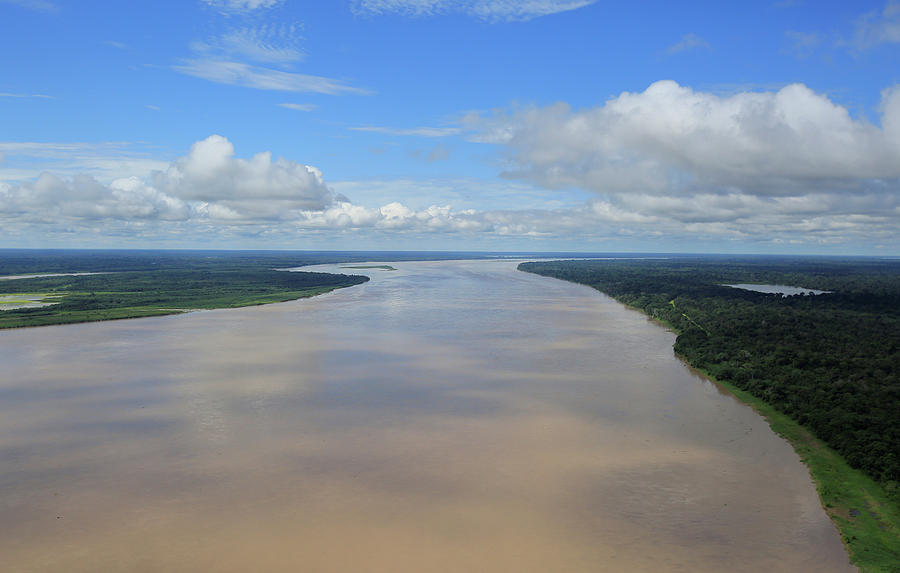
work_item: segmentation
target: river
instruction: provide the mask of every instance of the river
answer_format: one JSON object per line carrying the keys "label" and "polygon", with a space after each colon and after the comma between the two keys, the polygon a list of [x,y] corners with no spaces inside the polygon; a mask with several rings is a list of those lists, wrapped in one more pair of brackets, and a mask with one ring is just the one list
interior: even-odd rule
{"label": "river", "polygon": [[759,416],[673,357],[673,334],[588,287],[515,271],[515,261],[391,262],[397,270],[344,270],[373,277],[368,283],[310,299],[257,307],[132,320],[0,331],[0,550],[4,571],[300,571],[308,572],[553,571],[852,571],[837,532],[821,508],[805,466]]}

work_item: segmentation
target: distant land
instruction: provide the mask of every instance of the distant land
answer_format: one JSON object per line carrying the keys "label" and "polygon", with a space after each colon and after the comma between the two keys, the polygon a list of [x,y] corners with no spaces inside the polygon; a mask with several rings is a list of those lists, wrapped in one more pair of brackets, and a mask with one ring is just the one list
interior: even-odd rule
{"label": "distant land", "polygon": [[[157,316],[202,309],[229,308],[279,302],[312,296],[367,281],[367,277],[355,275],[296,272],[287,273],[279,270],[326,263],[345,264],[393,261],[498,258],[518,258],[606,256],[632,256],[627,254],[462,252],[440,251],[231,251],[209,250],[65,250],[0,249],[0,328],[10,328]],[[392,270],[389,265],[359,264],[345,268]]]}

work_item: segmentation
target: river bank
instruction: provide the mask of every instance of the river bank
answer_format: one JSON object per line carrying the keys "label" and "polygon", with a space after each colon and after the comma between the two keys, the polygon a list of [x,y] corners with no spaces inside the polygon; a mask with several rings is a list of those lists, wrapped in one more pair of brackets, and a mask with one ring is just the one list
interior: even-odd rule
{"label": "river bank", "polygon": [[[850,467],[846,460],[806,428],[765,401],[725,380],[721,380],[694,364],[679,352],[673,352],[679,359],[706,378],[752,408],[766,420],[773,431],[790,444],[808,469],[824,510],[838,529],[851,561],[863,573],[897,573],[900,569],[897,556],[900,545],[900,511],[888,497],[881,486],[862,471]],[[641,307],[618,301],[623,305],[647,316],[649,320],[679,335],[679,329],[666,320],[649,315]]]}

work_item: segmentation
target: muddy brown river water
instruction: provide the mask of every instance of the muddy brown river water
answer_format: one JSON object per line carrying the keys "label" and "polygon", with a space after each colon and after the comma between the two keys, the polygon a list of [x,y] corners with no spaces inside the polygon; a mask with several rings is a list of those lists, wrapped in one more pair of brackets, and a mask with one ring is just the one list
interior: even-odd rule
{"label": "muddy brown river water", "polygon": [[372,276],[371,282],[311,299],[252,308],[198,312],[186,315],[0,332],[0,540],[2,571],[301,571],[307,572],[852,571],[838,535],[822,510],[806,469],[791,448],[754,412],[691,371],[672,354],[673,334],[587,287],[516,271],[513,261],[391,263],[399,270],[345,270]]}

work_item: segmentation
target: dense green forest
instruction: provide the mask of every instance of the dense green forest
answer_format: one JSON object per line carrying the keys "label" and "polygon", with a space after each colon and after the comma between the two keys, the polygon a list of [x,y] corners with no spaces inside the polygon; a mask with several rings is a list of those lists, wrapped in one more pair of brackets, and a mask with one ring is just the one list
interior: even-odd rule
{"label": "dense green forest", "polygon": [[[900,472],[900,261],[853,259],[803,259],[769,258],[718,259],[681,257],[676,259],[533,262],[520,265],[521,270],[586,284],[673,326],[679,332],[674,349],[690,363],[769,402],[813,430],[815,434],[841,453],[854,467],[861,468],[896,493]],[[723,286],[731,282],[789,285],[831,291],[817,296],[767,294]]]}
{"label": "dense green forest", "polygon": [[[674,350],[688,362],[731,387],[735,393],[767,415],[773,427],[790,439],[810,468],[827,511],[840,528],[854,562],[866,571],[900,571],[900,320],[900,260],[764,257],[678,257],[666,258],[532,262],[520,264],[521,270],[589,285],[673,327],[677,334]],[[736,283],[775,284],[830,291],[826,294],[782,296],[723,286]],[[875,483],[847,467],[846,463],[872,477]],[[840,457],[817,443],[816,437],[839,453]]]}
{"label": "dense green forest", "polygon": [[[44,295],[53,293],[55,304],[38,308],[23,308],[0,311],[0,328],[33,326],[171,314],[196,309],[227,308],[292,300],[366,282],[367,277],[339,274],[277,271],[273,269],[318,263],[329,260],[326,254],[314,254],[133,251],[0,251],[0,275],[40,273],[91,272],[102,274],[75,276],[52,276],[0,281],[0,294]],[[358,260],[356,255],[348,254],[346,260]]]}
{"label": "dense green forest", "polygon": [[377,261],[401,261],[467,259],[491,258],[495,256],[509,256],[508,253],[411,251],[249,251],[197,250],[89,250],[67,249],[0,249],[0,276],[19,274],[75,272],[144,271],[164,269],[171,270],[244,270],[282,268],[331,263],[355,263]]}

